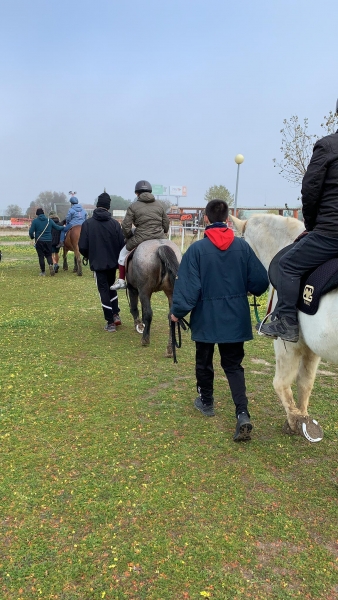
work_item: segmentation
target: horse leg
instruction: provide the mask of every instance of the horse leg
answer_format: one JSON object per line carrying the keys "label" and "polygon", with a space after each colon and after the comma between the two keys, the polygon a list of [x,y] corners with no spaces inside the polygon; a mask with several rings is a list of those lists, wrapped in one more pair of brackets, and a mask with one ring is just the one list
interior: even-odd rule
{"label": "horse leg", "polygon": [[284,348],[284,343],[281,339],[277,339],[274,343],[276,362],[276,368],[273,383],[274,388],[286,412],[287,420],[290,430],[284,429],[286,433],[298,433],[297,428],[297,420],[301,413],[295,404],[291,386],[298,374],[301,357],[301,352],[299,344],[287,343]]}
{"label": "horse leg", "polygon": [[312,390],[320,358],[315,354],[305,345],[301,357],[300,366],[297,379],[298,395],[298,405],[302,416],[307,416],[309,412],[307,412],[309,400]]}
{"label": "horse leg", "polygon": [[66,247],[63,247],[63,269],[64,271],[68,271],[67,254],[68,252],[69,251],[64,248]]}
{"label": "horse leg", "polygon": [[77,268],[77,261],[76,256],[74,251],[74,264],[73,273],[77,273],[78,269]]}
{"label": "horse leg", "polygon": [[139,327],[143,326],[143,325],[139,317],[138,301],[139,297],[138,291],[137,289],[132,287],[128,287],[130,306],[130,312],[134,320],[134,325],[136,329],[138,325]]}
{"label": "horse leg", "polygon": [[142,320],[144,324],[144,329],[141,341],[142,346],[146,346],[150,344],[150,329],[152,320],[153,312],[151,308],[151,303],[150,301],[151,295],[148,295],[143,292],[140,296],[140,300],[142,309]]}
{"label": "horse leg", "polygon": [[169,309],[169,316],[168,314],[169,322],[169,334],[167,346],[165,354],[165,357],[170,358],[174,357],[173,356],[172,338],[171,335],[170,319],[172,300],[172,293],[166,293],[168,299]]}
{"label": "horse leg", "polygon": [[76,271],[78,276],[82,276],[82,262],[80,253],[78,249],[78,247],[74,254],[74,260],[76,260]]}

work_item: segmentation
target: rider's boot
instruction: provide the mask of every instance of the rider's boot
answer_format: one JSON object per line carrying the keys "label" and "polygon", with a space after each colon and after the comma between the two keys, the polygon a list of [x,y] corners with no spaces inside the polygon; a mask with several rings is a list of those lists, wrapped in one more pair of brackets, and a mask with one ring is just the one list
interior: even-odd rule
{"label": "rider's boot", "polygon": [[278,337],[285,341],[296,343],[299,339],[299,326],[297,320],[291,317],[287,316],[281,316],[280,318],[276,317],[269,323],[265,323],[261,325],[259,330],[261,334],[275,339]]}
{"label": "rider's boot", "polygon": [[119,265],[119,277],[116,281],[110,288],[111,290],[126,289],[127,287],[127,285],[125,279],[125,266],[123,265]]}

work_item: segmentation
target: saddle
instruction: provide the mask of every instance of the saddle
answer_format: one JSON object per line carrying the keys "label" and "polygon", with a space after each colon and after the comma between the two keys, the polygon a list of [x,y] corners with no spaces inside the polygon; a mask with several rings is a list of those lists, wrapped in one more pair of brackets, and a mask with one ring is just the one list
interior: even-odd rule
{"label": "saddle", "polygon": [[[313,270],[310,271],[303,276],[301,281],[300,292],[297,305],[298,310],[309,315],[315,315],[318,309],[320,298],[327,293],[338,288],[338,258],[333,258]],[[279,275],[279,262],[283,255],[287,253],[294,245],[294,243],[287,246],[278,252],[272,260],[269,266],[268,275],[270,282],[274,288],[277,288]]]}

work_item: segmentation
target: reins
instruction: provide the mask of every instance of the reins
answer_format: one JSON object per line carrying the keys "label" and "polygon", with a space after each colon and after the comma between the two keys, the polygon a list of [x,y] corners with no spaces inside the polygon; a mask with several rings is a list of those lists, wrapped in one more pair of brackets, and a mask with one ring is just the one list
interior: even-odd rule
{"label": "reins", "polygon": [[[183,318],[180,319],[176,322],[172,321],[169,314],[169,324],[171,331],[171,338],[173,354],[173,359],[174,363],[178,363],[176,355],[176,348],[181,348],[182,344],[181,327],[185,332],[190,328],[190,324]],[[177,328],[178,342],[176,336],[176,330]]]}

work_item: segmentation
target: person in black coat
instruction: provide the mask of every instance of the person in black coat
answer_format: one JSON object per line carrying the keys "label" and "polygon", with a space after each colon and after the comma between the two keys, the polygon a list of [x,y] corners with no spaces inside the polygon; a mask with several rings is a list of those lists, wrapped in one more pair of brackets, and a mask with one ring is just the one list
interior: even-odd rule
{"label": "person in black coat", "polygon": [[[51,234],[52,232],[52,254],[53,266],[55,273],[57,273],[59,269],[59,249],[58,245],[60,241],[60,237],[61,233],[60,231],[53,228]],[[49,214],[49,218],[53,220],[55,224],[60,224],[60,220],[57,214],[52,210]]]}
{"label": "person in black coat", "polygon": [[109,332],[116,332],[116,326],[121,324],[121,320],[119,314],[120,310],[118,304],[117,292],[109,290],[115,280],[116,271],[118,264],[118,257],[121,250],[125,243],[120,224],[112,218],[109,211],[111,199],[105,191],[98,197],[97,208],[94,210],[92,218],[86,220],[82,225],[79,241],[79,249],[81,254],[88,260],[89,258],[90,268],[94,273],[104,315],[107,322],[104,329]]}
{"label": "person in black coat", "polygon": [[[286,341],[297,342],[299,338],[299,329],[297,313],[297,306],[302,276],[318,267],[330,259],[338,257],[338,131],[333,134],[329,135],[316,142],[310,162],[302,182],[302,208],[305,227],[305,231],[296,239],[297,243],[279,260],[279,271],[277,291],[278,299],[271,321],[261,326],[260,332],[269,337],[280,338]],[[335,111],[338,113],[338,100]]]}
{"label": "person in black coat", "polygon": [[214,378],[213,359],[214,347],[217,342],[221,358],[221,365],[227,378],[235,406],[237,419],[234,441],[244,441],[250,439],[252,427],[248,410],[248,400],[246,394],[244,371],[241,363],[244,357],[244,342],[253,339],[250,311],[247,296],[248,292],[258,296],[265,292],[269,284],[266,271],[262,264],[244,239],[234,237],[234,232],[228,228],[225,222],[228,216],[228,204],[222,200],[214,199],[207,204],[204,217],[207,224],[204,239],[196,242],[190,246],[183,256],[174,288],[171,320],[176,321],[191,311],[190,324],[193,339],[196,345],[196,375],[198,396],[195,400],[195,407],[206,416],[214,416],[213,382]]}

